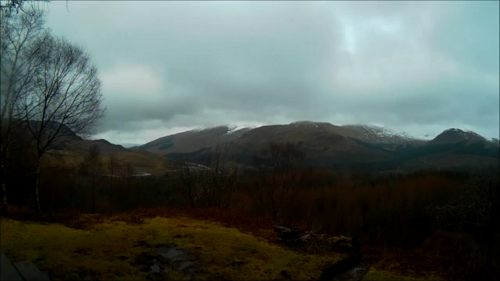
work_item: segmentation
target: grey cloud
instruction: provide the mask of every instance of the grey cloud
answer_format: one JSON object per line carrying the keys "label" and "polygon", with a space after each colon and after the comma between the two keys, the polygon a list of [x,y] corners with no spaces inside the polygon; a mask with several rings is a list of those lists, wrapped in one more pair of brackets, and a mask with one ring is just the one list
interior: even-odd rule
{"label": "grey cloud", "polygon": [[[87,47],[99,69],[108,79],[122,79],[118,74],[121,63],[133,68],[145,68],[142,78],[154,72],[160,86],[150,87],[145,79],[137,77],[137,92],[123,90],[111,82],[105,95],[108,114],[100,128],[100,132],[154,130],[160,123],[164,128],[205,126],[233,123],[286,123],[304,119],[342,123],[383,123],[388,126],[414,129],[416,124],[422,127],[467,124],[491,136],[498,136],[498,86],[491,77],[498,77],[498,4],[418,2],[207,2],[151,2],[145,3],[131,2],[71,2],[69,14],[62,3],[52,2],[49,24],[55,32]],[[349,37],[355,41],[354,54],[346,48]]]}
{"label": "grey cloud", "polygon": [[467,67],[473,67],[481,71],[499,74],[499,42],[498,37],[500,24],[499,17],[499,1],[479,1],[477,2],[459,2],[457,10],[453,16],[446,18],[439,29],[433,34],[431,43],[444,54],[451,56],[461,62]]}

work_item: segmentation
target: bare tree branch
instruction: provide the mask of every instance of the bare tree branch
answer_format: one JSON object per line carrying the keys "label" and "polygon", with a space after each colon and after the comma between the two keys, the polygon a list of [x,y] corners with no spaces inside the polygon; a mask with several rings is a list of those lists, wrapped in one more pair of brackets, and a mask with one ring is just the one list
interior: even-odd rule
{"label": "bare tree branch", "polygon": [[261,184],[266,198],[275,221],[278,221],[281,217],[283,209],[286,203],[287,197],[290,191],[296,183],[300,174],[299,171],[305,157],[305,153],[300,150],[297,145],[289,142],[285,143],[269,142],[267,147],[258,154],[254,156],[254,162],[260,171],[261,177]]}
{"label": "bare tree branch", "polygon": [[[1,83],[0,94],[0,148],[3,210],[7,213],[6,185],[8,174],[8,160],[13,151],[24,148],[29,142],[19,141],[19,139],[14,140],[12,132],[23,124],[23,115],[21,109],[20,102],[31,92],[37,68],[32,57],[41,49],[32,47],[34,43],[44,31],[43,26],[45,19],[43,11],[36,9],[27,9],[18,16],[13,16],[3,13],[0,14],[1,39],[0,42],[0,79]],[[15,134],[19,136],[23,134]]]}
{"label": "bare tree branch", "polygon": [[[37,168],[35,190],[38,190],[38,168],[41,158],[51,149],[55,148],[75,139],[76,135],[84,136],[88,135],[102,117],[105,110],[101,107],[102,99],[101,86],[96,67],[90,63],[90,56],[80,48],[71,44],[66,39],[54,37],[48,33],[43,33],[31,46],[30,64],[35,70],[33,82],[29,92],[23,95],[18,108],[22,113],[21,117],[33,138],[37,154]],[[38,206],[37,214],[41,213]]]}

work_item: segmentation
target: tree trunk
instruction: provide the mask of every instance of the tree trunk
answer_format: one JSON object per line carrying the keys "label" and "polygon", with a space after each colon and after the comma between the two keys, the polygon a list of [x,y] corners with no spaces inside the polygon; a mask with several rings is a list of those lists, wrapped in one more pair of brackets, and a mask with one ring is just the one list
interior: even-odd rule
{"label": "tree trunk", "polygon": [[3,145],[0,140],[0,146],[1,152],[0,150],[1,164],[1,169],[0,174],[1,172],[2,192],[1,191],[2,197],[2,213],[4,216],[8,216],[8,211],[7,190],[7,167],[6,163],[7,159],[7,151],[3,149]]}
{"label": "tree trunk", "polygon": [[36,164],[35,183],[34,189],[35,201],[35,205],[36,219],[40,221],[41,219],[42,221],[42,216],[40,204],[39,195],[39,184],[40,164],[40,159],[38,156]]}
{"label": "tree trunk", "polygon": [[144,183],[141,179],[141,182],[139,186],[139,191],[137,205],[138,208],[142,207],[142,196],[144,185]]}
{"label": "tree trunk", "polygon": [[112,171],[111,175],[111,179],[110,188],[109,193],[110,191],[110,198],[109,196],[110,202],[109,201],[110,206],[110,212],[112,215],[113,211],[113,177],[114,175]]}
{"label": "tree trunk", "polygon": [[95,201],[95,179],[93,179],[92,188],[92,213],[95,214],[95,204],[96,206]]}
{"label": "tree trunk", "polygon": [[2,213],[4,216],[8,216],[8,207],[7,196],[7,192],[6,183],[4,179],[5,177],[5,175],[2,175]]}
{"label": "tree trunk", "polygon": [[71,208],[72,211],[76,211],[75,204],[75,193],[77,181],[77,168],[74,169],[73,178],[73,185],[71,191],[71,196],[70,200]]}

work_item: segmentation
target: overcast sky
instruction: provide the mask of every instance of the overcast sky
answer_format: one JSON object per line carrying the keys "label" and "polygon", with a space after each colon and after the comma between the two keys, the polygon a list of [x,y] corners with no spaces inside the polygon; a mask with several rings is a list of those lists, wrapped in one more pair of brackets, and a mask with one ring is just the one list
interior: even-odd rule
{"label": "overcast sky", "polygon": [[194,128],[228,124],[255,126],[266,124],[283,124],[301,120],[329,122],[333,124],[378,124],[419,136],[427,133],[436,134],[451,127],[473,130],[489,138],[499,136],[499,2],[437,2],[433,1],[347,2],[245,2],[91,1],[69,1],[66,8],[66,1],[54,1],[49,4],[48,25],[56,35],[65,36],[88,51],[100,71],[107,114],[98,130],[98,137],[117,143],[144,143],[165,135]]}

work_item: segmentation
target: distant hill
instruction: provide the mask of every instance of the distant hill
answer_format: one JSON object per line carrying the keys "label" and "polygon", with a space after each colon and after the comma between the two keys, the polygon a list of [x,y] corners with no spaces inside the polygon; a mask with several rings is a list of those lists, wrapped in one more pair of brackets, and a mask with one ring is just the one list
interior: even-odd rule
{"label": "distant hill", "polygon": [[92,143],[97,145],[102,144],[103,146],[104,147],[109,149],[113,148],[115,150],[120,151],[124,151],[128,150],[121,145],[115,144],[113,144],[108,141],[104,139],[100,139],[98,140],[93,140]]}
{"label": "distant hill", "polygon": [[[140,150],[133,150],[127,149],[120,145],[113,144],[104,139],[96,140],[83,140],[77,140],[67,143],[63,150],[66,154],[65,161],[70,164],[76,164],[82,161],[84,156],[92,146],[96,145],[99,149],[103,162],[106,163],[111,155],[116,159],[123,169],[125,169],[126,164],[130,162],[136,173],[145,173],[157,175],[162,175],[168,170],[172,168],[172,163],[168,159],[161,155],[146,151]],[[104,166],[105,170],[108,166]]]}
{"label": "distant hill", "polygon": [[[120,145],[113,144],[108,141],[103,139],[97,140],[87,140],[77,135],[66,125],[61,128],[63,137],[56,139],[59,140],[49,147],[49,153],[46,154],[44,161],[52,166],[75,166],[82,162],[85,155],[91,146],[96,145],[99,149],[103,163],[106,164],[110,156],[114,156],[124,169],[127,163],[131,164],[137,173],[150,173],[158,175],[164,174],[166,170],[171,168],[172,164],[168,159],[161,155],[145,151],[132,151],[127,149]],[[26,126],[20,126],[16,127],[16,136],[20,137],[28,142],[31,137]],[[55,123],[51,125],[58,128],[59,124]],[[33,126],[38,125],[34,121]],[[108,167],[104,165],[105,170]]]}
{"label": "distant hill", "polygon": [[219,126],[217,127],[188,131],[163,137],[152,141],[143,145],[135,147],[134,149],[140,149],[164,155],[170,153],[187,153],[195,151],[221,143],[229,142],[236,139],[246,132],[250,130],[250,128],[238,128],[227,126]]}
{"label": "distant hill", "polygon": [[323,122],[300,121],[281,125],[268,125],[255,128],[249,128],[233,129],[228,126],[222,126],[200,130],[194,130],[163,137],[136,148],[134,150],[143,150],[163,155],[172,160],[202,163],[206,159],[210,149],[218,144],[226,144],[229,148],[229,161],[235,162],[248,167],[253,166],[253,156],[264,148],[271,141],[296,143],[307,155],[305,162],[306,166],[314,166],[338,169],[354,169],[376,171],[392,170],[399,168],[411,170],[418,169],[454,168],[459,167],[483,165],[498,165],[498,145],[473,132],[450,128],[429,141],[416,138],[406,133],[387,128],[370,125],[350,125],[338,126]]}
{"label": "distant hill", "polygon": [[455,143],[464,142],[468,144],[478,142],[488,142],[485,138],[474,132],[470,131],[463,130],[455,128],[451,128],[444,131],[433,139],[426,143],[429,145],[444,144],[451,144]]}
{"label": "distant hill", "polygon": [[500,146],[500,140],[495,138],[492,138],[490,142],[493,146]]}

